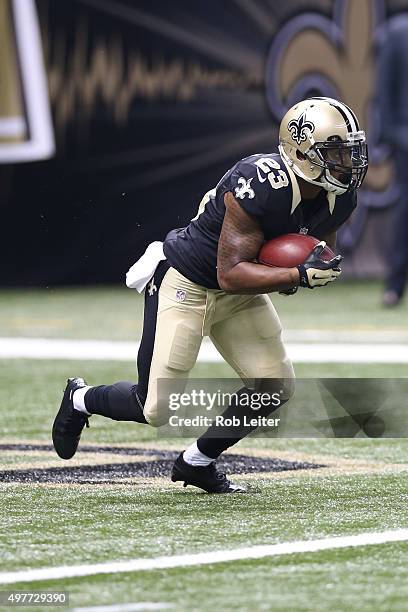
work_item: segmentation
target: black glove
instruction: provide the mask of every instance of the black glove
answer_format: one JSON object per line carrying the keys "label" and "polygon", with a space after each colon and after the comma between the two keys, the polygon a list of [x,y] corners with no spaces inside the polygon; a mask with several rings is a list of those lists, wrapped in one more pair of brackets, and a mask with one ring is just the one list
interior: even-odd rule
{"label": "black glove", "polygon": [[324,261],[320,256],[326,245],[325,241],[320,241],[314,248],[312,252],[303,264],[297,266],[300,276],[299,286],[312,289],[320,286],[324,286],[333,281],[341,274],[341,269],[339,265],[343,258],[340,254],[328,261]]}
{"label": "black glove", "polygon": [[296,286],[292,288],[287,290],[281,291],[279,293],[280,295],[284,295],[287,296],[292,295],[296,293],[298,289],[298,286]]}

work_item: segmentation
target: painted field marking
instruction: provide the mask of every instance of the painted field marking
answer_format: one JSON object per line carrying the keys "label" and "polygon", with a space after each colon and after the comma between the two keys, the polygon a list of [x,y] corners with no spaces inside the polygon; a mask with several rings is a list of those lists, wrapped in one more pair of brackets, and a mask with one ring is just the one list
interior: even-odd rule
{"label": "painted field marking", "polygon": [[0,584],[13,584],[23,582],[45,581],[104,574],[112,574],[202,565],[241,560],[255,559],[299,553],[307,553],[319,551],[406,541],[408,540],[408,529],[400,529],[381,532],[371,532],[348,536],[340,536],[320,539],[290,542],[268,545],[260,545],[235,549],[180,555],[151,558],[143,558],[105,563],[54,567],[0,573]]}
{"label": "painted field marking", "polygon": [[[9,338],[1,337],[0,342],[0,358],[11,359],[55,359],[78,360],[119,361],[128,361],[135,362],[139,346],[138,342],[129,342],[88,340],[29,338]],[[290,359],[296,363],[408,363],[408,344],[364,343],[339,342],[333,343],[315,343],[287,342],[286,346]],[[209,340],[204,340],[201,347],[198,358],[198,362],[217,363],[225,361]]]}

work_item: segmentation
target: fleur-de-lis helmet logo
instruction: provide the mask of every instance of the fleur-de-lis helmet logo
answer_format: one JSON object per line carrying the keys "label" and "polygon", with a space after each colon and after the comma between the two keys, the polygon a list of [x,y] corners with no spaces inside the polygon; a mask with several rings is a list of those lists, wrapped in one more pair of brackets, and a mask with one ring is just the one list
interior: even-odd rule
{"label": "fleur-de-lis helmet logo", "polygon": [[303,142],[305,142],[308,136],[308,132],[312,133],[315,128],[314,124],[310,121],[306,120],[306,112],[304,111],[298,119],[292,119],[288,124],[288,129],[290,132],[293,140],[299,145]]}

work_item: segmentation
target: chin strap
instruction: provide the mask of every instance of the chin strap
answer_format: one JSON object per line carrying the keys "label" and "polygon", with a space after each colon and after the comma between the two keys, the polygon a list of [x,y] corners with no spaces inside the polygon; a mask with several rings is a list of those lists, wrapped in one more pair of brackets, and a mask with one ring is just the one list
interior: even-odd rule
{"label": "chin strap", "polygon": [[[283,148],[280,144],[278,148],[281,155],[296,175],[303,179],[307,182],[321,187],[329,193],[333,193],[335,196],[344,194],[348,188],[343,186],[331,183],[324,178],[324,168],[320,176],[320,180],[314,180],[307,177],[299,168],[287,155],[283,149]],[[331,176],[329,171],[327,171],[333,181],[337,181]]]}
{"label": "chin strap", "polygon": [[324,181],[327,186],[327,187],[324,188],[330,193],[334,193],[336,195],[341,195],[345,193],[348,189],[348,186],[344,186],[331,175],[329,170],[327,170],[327,173],[335,184],[333,184],[328,181]]}

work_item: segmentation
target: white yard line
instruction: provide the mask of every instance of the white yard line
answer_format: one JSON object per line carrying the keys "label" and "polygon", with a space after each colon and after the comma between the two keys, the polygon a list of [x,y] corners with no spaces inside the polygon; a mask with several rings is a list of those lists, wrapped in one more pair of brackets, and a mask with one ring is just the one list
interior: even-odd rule
{"label": "white yard line", "polygon": [[[4,338],[0,339],[0,358],[33,359],[59,359],[115,361],[135,361],[139,344],[135,342],[104,341],[98,340],[47,339],[41,338]],[[395,343],[391,344],[381,343],[314,343],[286,342],[287,352],[294,363],[408,363],[408,344]],[[202,344],[198,358],[198,362],[216,363],[224,361],[221,356],[209,340],[205,339]]]}
{"label": "white yard line", "polygon": [[141,558],[124,561],[84,565],[52,567],[0,573],[0,584],[11,584],[27,582],[45,581],[104,574],[115,574],[120,573],[203,565],[250,559],[259,559],[269,557],[320,551],[407,541],[408,537],[408,529],[400,529],[381,532],[371,532],[348,536],[332,537],[321,539],[289,542],[269,545],[261,545],[228,550],[213,551],[200,553],[151,558]]}
{"label": "white yard line", "polygon": [[0,338],[0,358],[56,359],[61,359],[88,360],[135,361],[139,344],[140,343],[90,340],[54,339],[32,338],[3,338]]}
{"label": "white yard line", "polygon": [[285,342],[334,342],[357,343],[408,343],[408,329],[395,328],[387,329],[383,328],[377,329],[365,329],[351,327],[347,329],[316,329],[312,328],[292,329],[283,329],[283,335]]}

